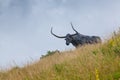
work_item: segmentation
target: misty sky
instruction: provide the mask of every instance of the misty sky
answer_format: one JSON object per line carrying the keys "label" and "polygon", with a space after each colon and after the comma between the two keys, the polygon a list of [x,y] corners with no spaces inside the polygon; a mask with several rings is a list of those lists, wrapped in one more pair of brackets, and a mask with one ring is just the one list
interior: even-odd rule
{"label": "misty sky", "polygon": [[32,60],[38,60],[43,53],[44,55],[47,51],[51,50],[51,51],[56,49],[61,50],[65,50],[74,49],[73,45],[67,46],[65,44],[65,40],[63,39],[59,39],[51,35],[50,32],[51,27],[53,27],[53,31],[58,35],[65,35],[68,33],[74,33],[70,25],[70,22],[72,22],[74,26],[77,30],[79,32],[82,34],[89,35],[97,35],[101,37],[102,39],[106,38],[106,36],[110,35],[113,31],[118,29],[120,25],[120,0],[0,0],[0,67],[7,66],[9,66],[13,64],[22,65]]}

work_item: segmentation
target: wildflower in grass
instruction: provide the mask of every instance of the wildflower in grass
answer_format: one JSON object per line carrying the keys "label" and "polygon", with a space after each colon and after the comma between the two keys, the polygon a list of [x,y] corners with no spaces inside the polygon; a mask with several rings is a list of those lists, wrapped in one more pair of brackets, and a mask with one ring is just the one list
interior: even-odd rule
{"label": "wildflower in grass", "polygon": [[112,40],[109,40],[109,46],[110,48],[115,46],[116,44],[114,39],[110,39]]}
{"label": "wildflower in grass", "polygon": [[98,69],[95,69],[96,80],[101,80],[99,78],[99,74]]}

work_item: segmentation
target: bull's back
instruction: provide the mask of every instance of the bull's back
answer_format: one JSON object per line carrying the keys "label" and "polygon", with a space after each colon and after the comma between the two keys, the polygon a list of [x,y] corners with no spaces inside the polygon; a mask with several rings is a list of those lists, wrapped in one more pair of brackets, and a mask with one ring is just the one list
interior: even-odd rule
{"label": "bull's back", "polygon": [[95,41],[95,43],[101,43],[102,41],[100,37],[98,36],[92,36],[93,41]]}

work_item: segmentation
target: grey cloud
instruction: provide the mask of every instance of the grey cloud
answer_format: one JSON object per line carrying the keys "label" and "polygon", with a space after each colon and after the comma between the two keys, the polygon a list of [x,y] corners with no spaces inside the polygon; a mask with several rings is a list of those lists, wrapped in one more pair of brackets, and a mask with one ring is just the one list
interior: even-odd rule
{"label": "grey cloud", "polygon": [[[14,60],[19,61],[29,56],[35,59],[39,58],[41,54],[43,54],[49,50],[53,50],[57,49],[61,50],[73,48],[73,46],[66,46],[64,40],[58,39],[51,35],[50,32],[50,28],[54,26],[54,32],[59,35],[64,35],[67,33],[74,33],[69,23],[72,21],[75,27],[80,33],[85,34],[93,35],[98,35],[102,36],[112,31],[119,25],[120,25],[120,21],[119,19],[120,13],[119,8],[120,10],[120,1],[116,0],[117,1],[109,0],[100,0],[102,1],[94,0],[1,0],[0,3],[0,13],[1,11],[0,20],[0,49],[1,47],[0,53],[2,54],[1,57],[4,56],[8,60],[6,61],[11,61],[11,57]],[[3,63],[1,62],[5,60],[0,60],[1,65]],[[8,59],[8,56],[12,56],[10,57]]]}
{"label": "grey cloud", "polygon": [[4,0],[2,1],[1,2],[1,7],[0,5],[1,9],[1,11],[4,15],[6,13],[7,14],[8,12],[8,15],[11,15],[14,14],[12,15],[19,14],[20,17],[21,13],[23,15],[29,13],[30,10],[33,4],[32,0]]}

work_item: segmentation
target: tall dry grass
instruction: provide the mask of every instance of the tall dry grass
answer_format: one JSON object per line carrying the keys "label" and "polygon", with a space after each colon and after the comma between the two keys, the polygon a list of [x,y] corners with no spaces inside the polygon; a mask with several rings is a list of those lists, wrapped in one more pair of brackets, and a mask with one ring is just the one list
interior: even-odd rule
{"label": "tall dry grass", "polygon": [[1,71],[0,74],[0,80],[119,80],[120,78],[120,40],[120,33],[116,33],[113,37],[106,42],[102,44],[90,45],[88,45],[78,48],[74,50],[66,51],[54,54],[43,58],[36,62],[35,63],[26,65],[24,68],[14,67],[13,69],[6,71]]}

